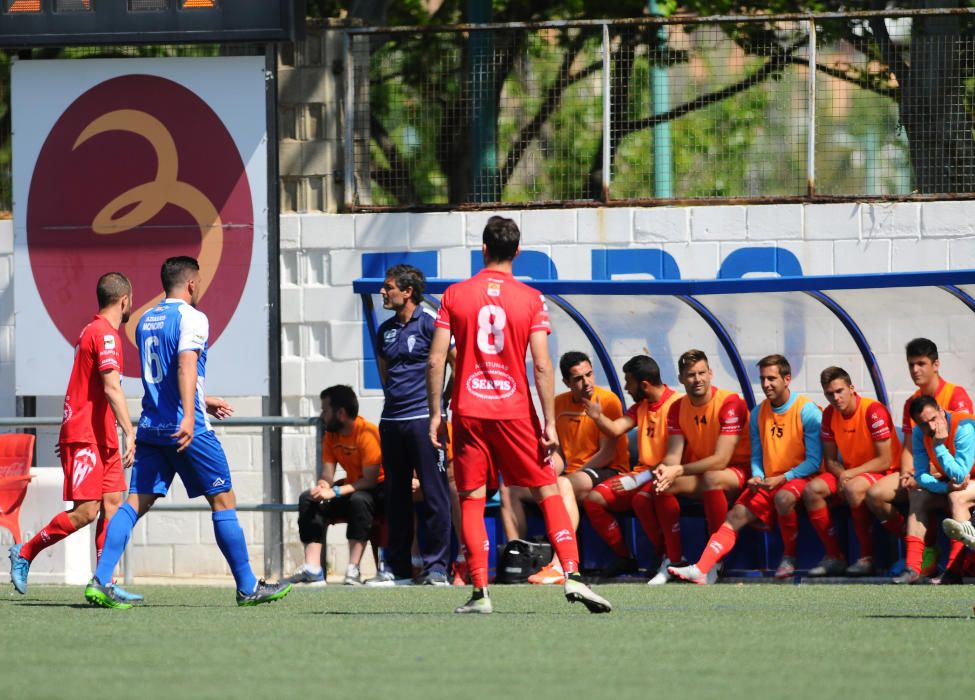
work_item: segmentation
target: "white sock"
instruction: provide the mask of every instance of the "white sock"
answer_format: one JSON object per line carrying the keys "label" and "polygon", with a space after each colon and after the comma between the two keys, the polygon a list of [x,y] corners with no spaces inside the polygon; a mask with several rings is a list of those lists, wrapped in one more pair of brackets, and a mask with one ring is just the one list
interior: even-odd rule
{"label": "white sock", "polygon": [[322,572],[322,569],[320,565],[313,565],[306,562],[303,566],[306,572],[313,574],[317,574]]}

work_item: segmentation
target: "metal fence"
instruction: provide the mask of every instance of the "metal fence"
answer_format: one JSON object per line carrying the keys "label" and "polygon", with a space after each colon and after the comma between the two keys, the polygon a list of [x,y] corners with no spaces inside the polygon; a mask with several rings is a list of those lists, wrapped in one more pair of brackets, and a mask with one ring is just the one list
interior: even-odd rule
{"label": "metal fence", "polygon": [[975,191],[975,141],[972,133],[975,51],[973,9],[704,18],[658,18],[436,28],[354,28],[346,30],[347,97],[345,110],[346,206],[353,209],[664,200],[793,200],[971,196]]}

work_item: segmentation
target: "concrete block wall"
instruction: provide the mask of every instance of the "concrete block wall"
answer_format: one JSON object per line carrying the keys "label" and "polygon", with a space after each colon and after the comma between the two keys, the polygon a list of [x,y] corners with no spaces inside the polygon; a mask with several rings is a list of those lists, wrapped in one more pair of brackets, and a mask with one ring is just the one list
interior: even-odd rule
{"label": "concrete block wall", "polygon": [[[975,202],[889,203],[537,210],[499,212],[518,221],[523,230],[523,261],[533,271],[564,279],[748,276],[788,273],[796,263],[805,276],[975,268]],[[383,264],[420,254],[430,276],[461,278],[470,275],[485,221],[495,212],[452,212],[448,213],[288,214],[281,216],[283,414],[307,416],[318,413],[318,392],[332,383],[350,383],[360,394],[363,416],[377,422],[383,405],[381,391],[369,383],[360,298],[352,292],[352,281],[362,276],[364,256],[384,255]],[[832,295],[849,308],[866,333],[883,372],[895,415],[912,388],[904,366],[903,345],[911,337],[925,334],[940,343],[944,376],[975,388],[975,317],[962,305],[936,289],[871,293],[839,292]],[[818,303],[803,297],[750,296],[707,300],[737,339],[747,362],[777,350],[800,357],[793,386],[822,402],[817,373],[828,364],[847,366],[863,393],[874,393],[856,345],[837,320]],[[612,303],[573,298],[598,321],[616,368],[630,355],[648,350],[661,361],[666,381],[674,383],[673,358],[690,346],[702,347],[711,354],[718,385],[737,386],[711,332],[687,306],[669,299],[615,298]],[[208,514],[155,514],[139,526],[131,549],[137,575],[206,575],[226,573],[221,557],[213,544]],[[12,248],[10,222],[0,222],[0,284],[0,336],[0,416],[13,414]],[[232,461],[240,502],[261,501],[263,447],[259,433],[238,429],[219,432]],[[309,429],[284,431],[284,499],[293,503],[315,476],[314,433]],[[583,346],[584,336],[557,314],[552,353]],[[262,555],[262,517],[241,515],[258,569]],[[345,562],[344,527],[330,530],[329,562],[340,572]],[[287,569],[301,562],[294,515],[286,517]],[[237,415],[259,415],[260,398],[236,397]],[[624,251],[616,263],[608,262],[613,251]],[[186,499],[177,488],[172,501]]]}

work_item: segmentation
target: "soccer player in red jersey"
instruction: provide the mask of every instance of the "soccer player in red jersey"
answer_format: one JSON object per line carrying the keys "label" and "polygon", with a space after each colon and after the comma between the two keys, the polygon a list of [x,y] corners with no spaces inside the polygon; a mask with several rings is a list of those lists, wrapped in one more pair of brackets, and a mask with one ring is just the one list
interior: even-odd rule
{"label": "soccer player in red jersey", "polygon": [[[529,487],[542,512],[549,538],[566,573],[565,596],[571,602],[583,602],[591,613],[609,612],[612,605],[585,586],[578,571],[579,556],[576,538],[558,488],[550,456],[558,447],[554,410],[554,371],[546,339],[552,328],[543,296],[512,275],[513,260],[519,254],[520,232],[515,221],[494,215],[484,228],[482,248],[485,268],[468,280],[451,285],[443,294],[428,363],[427,383],[431,442],[440,449],[445,438],[440,411],[447,354],[452,333],[457,353],[452,396],[455,477],[461,504],[464,541],[474,591],[469,601],[454,612],[463,613],[491,613],[492,607],[487,588],[488,539],[483,517],[487,483],[495,483],[499,471],[508,485]],[[525,358],[527,349],[531,351],[535,384],[545,423],[540,426],[529,392]]]}
{"label": "soccer player in red jersey", "polygon": [[[741,396],[728,390],[719,389],[711,385],[713,374],[706,355],[702,350],[688,350],[678,360],[679,378],[687,394],[672,404],[667,416],[668,446],[664,462],[655,469],[655,510],[665,536],[680,537],[678,494],[702,499],[709,533],[713,535],[724,522],[728,511],[728,499],[738,497],[750,474],[751,449],[748,429],[749,411]],[[668,570],[688,566],[676,545],[667,549],[673,564]]]}
{"label": "soccer player in red jersey", "polygon": [[[829,404],[822,416],[822,437],[825,472],[810,481],[804,492],[803,498],[809,518],[826,549],[825,557],[820,564],[809,571],[809,576],[864,576],[873,572],[872,515],[865,502],[867,490],[884,476],[896,472],[901,446],[888,409],[880,402],[857,394],[848,373],[840,367],[828,367],[821,372],[820,381]],[[860,549],[860,558],[852,566],[846,567],[846,559],[835,534],[828,501],[839,495],[848,503]]]}
{"label": "soccer player in red jersey", "polygon": [[[110,272],[100,277],[96,289],[100,312],[82,329],[75,347],[75,356],[64,402],[64,415],[58,442],[58,450],[64,473],[63,499],[74,503],[72,510],[59,513],[27,543],[10,547],[11,579],[18,593],[25,594],[30,562],[43,550],[96,520],[96,551],[100,558],[108,522],[121,505],[126,485],[124,470],[132,465],[135,447],[134,433],[120,379],[123,367],[122,342],[117,328],[128,320],[132,307],[132,286],[122,273]],[[116,424],[125,437],[125,453],[120,453]],[[141,599],[115,586],[116,594],[127,599]]]}
{"label": "soccer player in red jersey", "polygon": [[[914,424],[909,410],[911,402],[920,395],[932,396],[942,409],[949,412],[975,413],[972,400],[964,388],[946,381],[940,375],[940,363],[937,345],[927,338],[914,338],[905,347],[907,365],[917,390],[904,402],[902,432],[905,449],[902,450],[899,473],[889,474],[870,487],[867,494],[867,505],[887,531],[899,538],[904,537],[906,532],[905,519],[895,504],[908,504],[908,492],[918,488],[912,452],[909,445]],[[928,522],[925,545],[933,548],[936,543],[937,529]],[[935,560],[930,567],[917,573],[925,575],[934,574]]]}
{"label": "soccer player in red jersey", "polygon": [[723,525],[710,538],[699,561],[694,565],[678,568],[672,567],[670,572],[683,580],[703,584],[711,582],[715,565],[736,545],[738,531],[750,524],[767,530],[778,520],[784,544],[784,556],[775,574],[776,578],[788,578],[794,573],[798,525],[795,505],[801,498],[809,477],[820,470],[822,458],[820,436],[822,411],[807,397],[791,393],[791,365],[783,355],[769,355],[758,362],[762,389],[767,398],[750,417],[751,455],[751,477],[747,483],[748,489],[739,497]]}
{"label": "soccer player in red jersey", "polygon": [[662,530],[655,511],[653,472],[666,455],[668,441],[666,422],[670,406],[681,397],[661,381],[659,365],[648,355],[636,355],[623,364],[625,388],[635,403],[620,418],[608,413],[595,401],[585,401],[586,411],[602,432],[611,437],[619,438],[633,428],[637,428],[638,462],[631,471],[598,484],[587,497],[584,506],[595,528],[620,557],[627,553],[618,526],[612,513],[632,509],[652,543],[658,560],[658,573],[647,582],[651,585],[663,584],[670,578],[666,568],[671,563],[669,556],[673,551],[680,560],[680,534]]}

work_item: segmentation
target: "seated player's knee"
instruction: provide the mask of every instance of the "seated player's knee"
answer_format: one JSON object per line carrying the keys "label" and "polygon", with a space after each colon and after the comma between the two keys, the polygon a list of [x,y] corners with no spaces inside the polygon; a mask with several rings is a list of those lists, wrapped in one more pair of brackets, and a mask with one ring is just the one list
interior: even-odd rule
{"label": "seated player's knee", "polygon": [[736,504],[729,513],[727,517],[726,522],[730,525],[737,531],[745,527],[753,518],[751,514],[744,505]]}
{"label": "seated player's knee", "polygon": [[709,471],[703,473],[701,476],[701,482],[702,490],[711,490],[724,488],[723,487],[720,471]]}
{"label": "seated player's knee", "polygon": [[779,514],[790,512],[794,507],[797,500],[796,496],[790,491],[783,489],[776,493],[773,500],[777,511]]}
{"label": "seated player's knee", "polygon": [[886,490],[883,485],[879,480],[877,483],[873,484],[867,489],[865,498],[869,506],[873,508],[880,507],[889,500],[886,494]]}
{"label": "seated player's knee", "polygon": [[803,491],[802,496],[803,503],[808,507],[820,505],[824,499],[824,496],[820,493],[817,482],[813,481],[808,484]]}
{"label": "seated player's knee", "polygon": [[609,494],[609,486],[605,483],[599,485],[591,490],[585,500],[585,501],[594,503],[598,505],[605,506],[607,502],[607,497]]}

